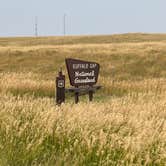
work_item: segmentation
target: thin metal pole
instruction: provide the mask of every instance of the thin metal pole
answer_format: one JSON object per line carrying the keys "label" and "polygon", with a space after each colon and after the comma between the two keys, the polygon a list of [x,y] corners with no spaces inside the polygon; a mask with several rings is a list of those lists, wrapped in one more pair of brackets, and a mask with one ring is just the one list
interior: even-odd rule
{"label": "thin metal pole", "polygon": [[64,34],[65,37],[66,34],[66,14],[64,14],[63,21]]}
{"label": "thin metal pole", "polygon": [[38,19],[36,15],[35,20],[35,35],[37,38],[38,34]]}

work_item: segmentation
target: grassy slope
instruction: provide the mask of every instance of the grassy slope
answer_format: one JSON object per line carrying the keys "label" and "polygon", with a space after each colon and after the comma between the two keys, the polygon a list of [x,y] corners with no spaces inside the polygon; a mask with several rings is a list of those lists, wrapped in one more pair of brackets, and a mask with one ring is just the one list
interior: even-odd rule
{"label": "grassy slope", "polygon": [[[13,166],[24,165],[73,165],[161,165],[166,163],[165,151],[166,147],[165,123],[166,87],[166,35],[162,34],[127,34],[123,35],[103,36],[54,37],[36,38],[1,38],[0,41],[0,150],[0,165],[4,166],[9,165]],[[101,64],[101,70],[99,83],[104,86],[103,90],[99,92],[97,101],[89,104],[86,101],[74,106],[67,98],[67,103],[61,107],[56,107],[53,102],[54,92],[54,83],[55,75],[61,66],[65,69],[64,58],[70,57],[96,61]],[[68,78],[67,80],[67,86],[69,86]]]}
{"label": "grassy slope", "polygon": [[162,41],[166,41],[166,34],[143,34],[138,33],[134,34],[130,34],[114,35],[109,35],[91,36],[78,36],[60,37],[40,37],[36,38],[32,37],[24,37],[14,38],[16,37],[10,38],[0,38],[0,46],[26,46],[45,45],[53,45],[72,44],[99,44],[114,43],[135,42],[151,42]]}
{"label": "grassy slope", "polygon": [[165,66],[166,50],[165,46],[166,40],[166,35],[135,34],[126,34],[124,35],[101,36],[69,37],[62,37],[28,38],[0,38],[0,71],[29,71],[47,74],[54,73],[57,68],[64,65],[64,59],[67,57],[83,58],[84,59],[95,60],[100,63],[103,70],[101,71],[102,75],[106,74],[111,73],[111,70],[108,70],[107,62],[114,67],[114,74],[119,75],[124,75],[127,79],[126,75],[132,75],[132,77],[139,76],[156,77],[165,76],[164,70],[166,69]]}
{"label": "grassy slope", "polygon": [[[67,74],[64,60],[68,57],[77,58],[99,62],[101,66],[101,70],[100,74],[99,83],[104,86],[104,92],[105,92],[117,95],[121,95],[129,91],[129,87],[118,87],[119,82],[122,81],[131,82],[142,81],[145,79],[151,79],[166,78],[166,50],[165,43],[166,35],[158,34],[154,35],[148,34],[126,34],[122,35],[102,36],[90,36],[62,37],[28,38],[6,38],[0,39],[0,70],[2,73],[11,72],[9,73],[18,72],[28,73],[30,72],[36,74],[43,80],[47,80],[54,81],[56,73],[61,66]],[[54,91],[52,87],[46,95],[52,96],[54,95]],[[112,81],[117,81],[116,86],[112,85]],[[132,88],[134,92],[137,88]],[[69,84],[68,79],[67,80],[67,84]]]}

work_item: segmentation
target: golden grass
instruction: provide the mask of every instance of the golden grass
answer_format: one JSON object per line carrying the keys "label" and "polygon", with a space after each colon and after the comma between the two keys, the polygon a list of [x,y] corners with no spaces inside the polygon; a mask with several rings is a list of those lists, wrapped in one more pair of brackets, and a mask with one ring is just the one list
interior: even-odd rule
{"label": "golden grass", "polygon": [[[58,163],[62,164],[64,160],[68,164],[81,165],[89,155],[99,158],[98,165],[124,164],[131,165],[134,163],[137,165],[159,164],[165,163],[166,129],[165,119],[166,115],[165,111],[166,103],[165,92],[155,97],[153,93],[148,94],[138,94],[136,98],[133,96],[127,96],[120,98],[114,98],[106,103],[95,103],[89,104],[85,103],[81,103],[77,105],[65,104],[60,107],[55,106],[53,100],[48,98],[43,98],[24,97],[22,98],[9,95],[0,95],[1,101],[0,107],[1,135],[5,138],[6,142],[1,143],[1,150],[9,150],[7,160],[11,160],[15,163],[19,158],[18,154],[9,159],[17,148],[21,149],[23,154],[38,153],[42,156],[47,155],[49,148],[44,152],[37,151],[38,148],[45,148],[43,143],[47,140],[48,136],[56,142],[47,142],[56,149],[55,151],[51,151],[49,158],[43,161],[47,163],[50,158],[54,157],[54,161],[58,166]],[[23,144],[23,147],[15,145],[15,138],[21,144]],[[39,158],[37,158],[36,166],[41,162]],[[96,147],[96,152],[92,153],[94,147]],[[59,146],[63,149],[58,152]],[[95,163],[92,158],[89,162]],[[78,159],[74,160],[74,155]],[[36,159],[34,155],[32,159]],[[27,155],[27,160],[30,160]],[[2,132],[4,129],[5,133]]]}
{"label": "golden grass", "polygon": [[[104,36],[98,37],[91,37],[45,38],[0,39],[0,127],[0,165],[4,166],[9,165],[50,165],[100,165],[104,166],[111,165],[134,165],[138,166],[143,165],[165,165],[166,161],[166,74],[166,46],[165,35],[143,35],[135,34],[135,36],[129,35],[108,37]],[[79,58],[99,62],[102,66],[98,83],[104,87],[96,95],[95,102],[89,103],[84,99],[77,105],[75,105],[73,99],[68,96],[65,104],[59,107],[55,105],[54,95],[55,93],[55,77],[58,70],[61,66],[65,69],[64,60],[67,57]],[[68,88],[69,84],[68,78],[66,78]],[[5,43],[9,40],[9,44]]]}
{"label": "golden grass", "polygon": [[[30,73],[20,73],[16,72],[18,73],[1,73],[0,76],[0,90],[3,92],[11,92],[18,91],[17,95],[21,94],[22,91],[24,95],[25,94],[29,92],[28,91],[32,93],[39,93],[39,91],[47,92],[51,94],[51,96],[54,96],[55,86],[55,80],[48,80],[42,79],[42,75],[38,74]],[[113,78],[109,77],[100,77],[99,80],[99,84],[103,86],[102,91],[105,95],[109,95],[116,96],[116,93],[119,93],[120,96],[123,95],[135,93],[150,93],[159,94],[165,91],[166,91],[166,83],[165,85],[166,79],[164,78],[154,78],[148,79],[136,80],[131,82],[130,80],[114,80]],[[69,87],[69,83],[65,86]]]}
{"label": "golden grass", "polygon": [[136,51],[140,51],[140,53],[143,53],[145,51],[150,51],[154,49],[157,49],[159,51],[166,48],[165,47],[166,41],[161,41],[163,42],[147,42],[129,43],[113,43],[101,44],[103,43],[97,44],[93,44],[87,43],[89,44],[76,44],[54,45],[49,44],[47,45],[42,45],[30,46],[32,45],[26,46],[4,46],[0,46],[0,52],[13,51],[19,51],[24,52],[38,50],[46,50],[44,49],[50,50],[48,49],[53,50],[55,49],[63,51],[64,49],[64,52],[68,51],[68,52],[72,51],[76,49],[84,49],[84,51],[94,50],[96,52],[104,53],[104,55],[108,53],[110,53],[110,51],[116,52],[117,51],[120,53],[124,54],[125,52],[132,51],[132,52]]}

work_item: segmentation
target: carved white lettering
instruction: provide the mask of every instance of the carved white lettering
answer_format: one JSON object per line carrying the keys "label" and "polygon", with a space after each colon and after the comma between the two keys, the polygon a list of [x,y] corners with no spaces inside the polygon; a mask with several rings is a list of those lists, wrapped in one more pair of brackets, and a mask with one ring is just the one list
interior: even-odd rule
{"label": "carved white lettering", "polygon": [[97,64],[90,64],[90,68],[92,69],[96,68]]}
{"label": "carved white lettering", "polygon": [[90,64],[73,64],[73,69],[88,69],[89,65]]}
{"label": "carved white lettering", "polygon": [[83,77],[90,76],[94,76],[95,72],[94,74],[94,70],[90,72],[78,72],[80,71],[75,72],[75,77]]}
{"label": "carved white lettering", "polygon": [[84,79],[75,78],[74,83],[77,83],[75,84],[80,83],[95,83],[95,77],[94,77],[91,79],[90,79],[87,77]]}

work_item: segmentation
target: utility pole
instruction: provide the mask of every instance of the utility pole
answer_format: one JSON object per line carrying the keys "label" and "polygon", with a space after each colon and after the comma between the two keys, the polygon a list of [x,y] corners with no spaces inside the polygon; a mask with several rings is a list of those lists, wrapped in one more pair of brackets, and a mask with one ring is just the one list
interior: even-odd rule
{"label": "utility pole", "polygon": [[66,14],[64,14],[63,20],[63,24],[64,36],[66,35]]}
{"label": "utility pole", "polygon": [[38,37],[38,19],[36,15],[35,20],[35,37]]}

